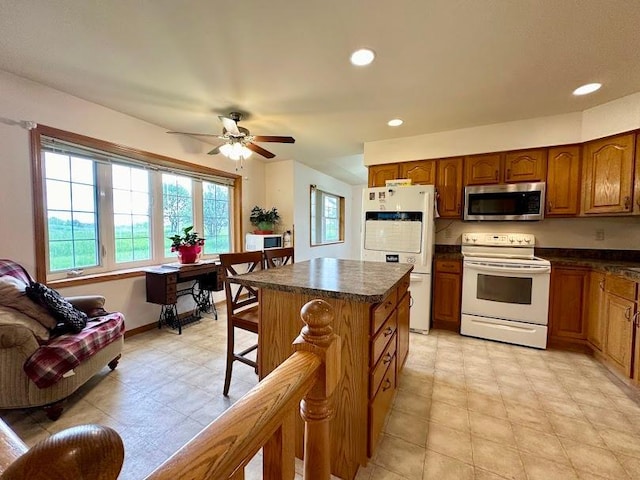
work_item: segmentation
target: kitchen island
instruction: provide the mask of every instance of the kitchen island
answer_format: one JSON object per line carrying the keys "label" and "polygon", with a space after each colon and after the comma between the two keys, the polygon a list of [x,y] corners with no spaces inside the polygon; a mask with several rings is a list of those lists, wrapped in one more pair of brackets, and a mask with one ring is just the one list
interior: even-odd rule
{"label": "kitchen island", "polygon": [[[341,338],[343,376],[334,394],[335,416],[331,423],[332,474],[348,480],[353,479],[360,465],[366,465],[368,457],[372,456],[396,390],[397,380],[407,355],[409,346],[409,276],[412,269],[411,265],[318,258],[312,260],[233,277],[232,282],[259,288],[260,317],[258,358],[260,378],[264,378],[292,353],[292,343],[301,330],[300,308],[308,301],[319,298],[333,306],[335,316],[333,329]],[[296,456],[302,456],[302,421],[297,419]]]}

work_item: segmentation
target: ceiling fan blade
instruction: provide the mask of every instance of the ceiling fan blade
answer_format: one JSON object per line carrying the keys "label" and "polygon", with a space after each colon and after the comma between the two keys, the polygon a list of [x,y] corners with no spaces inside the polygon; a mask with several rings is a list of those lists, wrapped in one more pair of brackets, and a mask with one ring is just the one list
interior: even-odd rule
{"label": "ceiling fan blade", "polygon": [[169,131],[165,133],[172,134],[178,134],[196,136],[203,136],[220,137],[220,135],[218,134],[205,134],[201,133],[183,132]]}
{"label": "ceiling fan blade", "polygon": [[240,136],[240,132],[237,125],[236,121],[230,118],[223,116],[219,116],[220,121],[222,122],[223,126],[227,133],[232,134],[230,135]]}
{"label": "ceiling fan blade", "polygon": [[254,152],[259,154],[266,158],[274,158],[275,154],[251,142],[247,142],[249,143],[246,143],[247,149],[248,148]]}
{"label": "ceiling fan blade", "polygon": [[288,136],[263,136],[257,135],[253,137],[253,141],[262,142],[268,142],[289,143],[295,143],[295,138]]}
{"label": "ceiling fan blade", "polygon": [[206,153],[209,155],[215,155],[221,153],[220,150],[220,146],[219,146]]}

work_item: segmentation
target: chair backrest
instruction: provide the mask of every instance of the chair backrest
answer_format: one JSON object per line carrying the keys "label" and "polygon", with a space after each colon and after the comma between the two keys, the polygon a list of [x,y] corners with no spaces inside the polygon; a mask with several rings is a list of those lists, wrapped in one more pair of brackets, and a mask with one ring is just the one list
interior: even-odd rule
{"label": "chair backrest", "polygon": [[[221,254],[219,255],[220,261],[223,267],[225,276],[225,286],[227,313],[229,317],[238,311],[251,305],[257,304],[258,300],[257,290],[251,287],[235,284],[237,288],[235,292],[227,278],[263,269],[263,259],[261,251]],[[240,267],[246,265],[246,269]]]}
{"label": "chair backrest", "polygon": [[283,248],[270,249],[264,250],[265,266],[267,268],[273,268],[290,264],[294,263],[294,247],[287,247]]}

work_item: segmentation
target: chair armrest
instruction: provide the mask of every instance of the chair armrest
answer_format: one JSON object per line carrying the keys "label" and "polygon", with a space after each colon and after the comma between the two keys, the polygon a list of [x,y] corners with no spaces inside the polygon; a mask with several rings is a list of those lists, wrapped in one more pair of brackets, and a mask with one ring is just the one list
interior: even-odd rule
{"label": "chair armrest", "polygon": [[98,308],[103,308],[105,301],[105,297],[98,295],[89,295],[85,296],[79,296],[65,297],[74,307],[86,313]]}
{"label": "chair armrest", "polygon": [[13,348],[18,350],[23,355],[22,362],[40,347],[33,332],[25,326],[17,325],[0,325],[0,349],[9,349]]}

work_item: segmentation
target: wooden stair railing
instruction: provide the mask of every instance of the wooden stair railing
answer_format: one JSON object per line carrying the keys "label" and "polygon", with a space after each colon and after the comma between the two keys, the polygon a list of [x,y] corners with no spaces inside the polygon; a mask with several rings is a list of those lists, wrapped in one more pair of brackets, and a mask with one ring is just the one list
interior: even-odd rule
{"label": "wooden stair railing", "polygon": [[[270,480],[290,480],[294,478],[295,452],[295,413],[300,404],[300,413],[305,421],[304,480],[329,480],[330,474],[329,422],[333,415],[332,394],[341,378],[340,339],[332,330],[333,310],[329,304],[321,300],[313,300],[304,305],[300,315],[305,325],[293,345],[294,353],[255,387],[149,475],[145,480],[167,480],[244,479],[244,468],[259,450],[263,447],[263,478]],[[121,438],[111,428],[94,425],[75,427],[52,436],[29,449],[0,421],[0,480],[50,480],[64,478],[87,480],[115,480],[120,472],[124,455]],[[91,462],[98,463],[98,458],[101,464],[98,468],[89,468]],[[70,473],[62,476],[60,472]]]}

